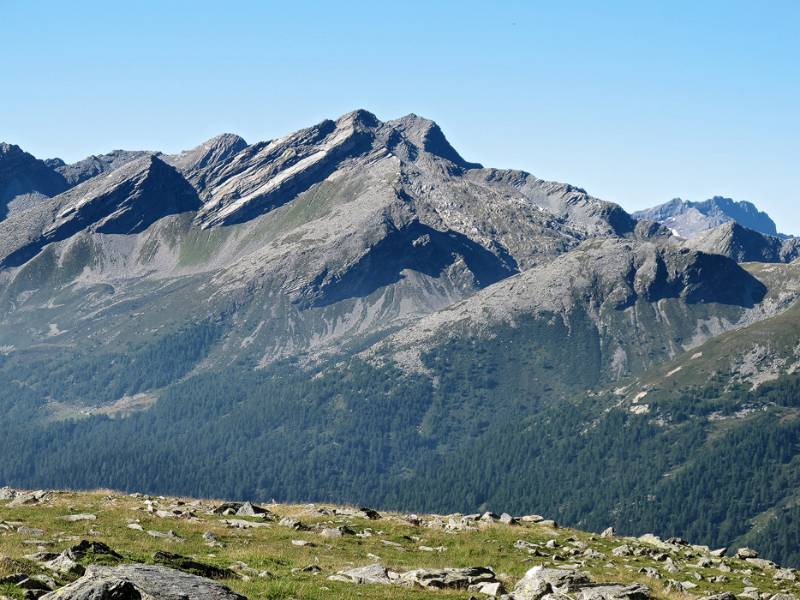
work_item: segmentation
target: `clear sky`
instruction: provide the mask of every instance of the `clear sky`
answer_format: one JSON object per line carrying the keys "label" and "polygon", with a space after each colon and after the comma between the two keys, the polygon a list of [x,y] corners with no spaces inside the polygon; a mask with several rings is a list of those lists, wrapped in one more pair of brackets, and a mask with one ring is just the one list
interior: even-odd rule
{"label": "clear sky", "polygon": [[490,166],[525,169],[540,177],[573,183],[633,211],[678,196],[699,201],[716,194],[754,201],[774,217],[782,231],[800,234],[800,1],[679,0],[508,2],[437,1],[369,2],[269,2],[146,0],[127,2],[0,0],[0,140],[16,143],[40,158],[59,156],[69,161],[117,148],[179,151],[223,131],[238,133],[249,142],[272,138],[362,106],[385,120],[413,112],[436,120],[463,157]]}

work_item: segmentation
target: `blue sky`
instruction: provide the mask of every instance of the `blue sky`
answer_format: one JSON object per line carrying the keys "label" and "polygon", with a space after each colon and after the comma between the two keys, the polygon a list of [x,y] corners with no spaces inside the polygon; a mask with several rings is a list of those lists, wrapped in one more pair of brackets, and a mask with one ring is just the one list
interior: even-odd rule
{"label": "blue sky", "polygon": [[539,177],[571,182],[633,211],[677,196],[698,200],[717,194],[754,201],[774,217],[782,231],[800,233],[799,183],[800,163],[800,5],[799,1],[539,2],[217,2],[172,0],[124,2],[0,0],[0,140],[16,143],[39,157],[59,156],[69,161],[116,148],[179,151],[223,131],[238,133],[250,142],[271,138],[362,106],[385,120],[413,112],[436,120],[462,156],[489,166],[526,169]]}

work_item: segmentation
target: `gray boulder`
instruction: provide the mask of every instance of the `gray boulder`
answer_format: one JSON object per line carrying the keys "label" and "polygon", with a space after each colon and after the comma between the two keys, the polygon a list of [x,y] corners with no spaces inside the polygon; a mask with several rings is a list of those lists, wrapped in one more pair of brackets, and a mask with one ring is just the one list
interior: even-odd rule
{"label": "gray boulder", "polygon": [[490,568],[480,567],[468,567],[465,568],[417,569],[401,574],[399,580],[400,584],[411,586],[419,586],[424,588],[443,589],[466,589],[470,586],[482,583],[490,583],[496,581],[495,574]]}
{"label": "gray boulder", "polygon": [[512,595],[515,600],[538,600],[548,594],[572,592],[578,591],[581,587],[590,584],[590,580],[586,574],[580,572],[563,569],[555,569],[536,566],[526,572],[525,576],[519,580],[514,588]]}
{"label": "gray boulder", "polygon": [[88,569],[85,575],[73,583],[43,596],[45,600],[213,600],[247,600],[242,596],[235,593],[225,586],[211,580],[165,567],[139,564],[128,564],[114,567],[93,566]]}
{"label": "gray boulder", "polygon": [[753,549],[745,547],[741,547],[736,552],[736,558],[743,559],[752,559],[758,557],[758,552]]}
{"label": "gray boulder", "polygon": [[629,585],[611,584],[609,585],[601,585],[582,588],[576,595],[576,600],[649,600],[651,596],[649,588],[645,586],[637,584]]}
{"label": "gray boulder", "polygon": [[388,584],[392,583],[386,568],[381,565],[376,563],[362,567],[341,571],[335,575],[328,577],[329,580],[336,581],[352,582],[358,584]]}

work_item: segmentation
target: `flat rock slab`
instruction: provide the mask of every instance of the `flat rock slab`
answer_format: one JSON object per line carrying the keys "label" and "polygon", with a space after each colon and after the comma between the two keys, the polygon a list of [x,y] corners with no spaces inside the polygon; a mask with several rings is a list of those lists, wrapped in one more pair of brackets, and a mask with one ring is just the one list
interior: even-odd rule
{"label": "flat rock slab", "polygon": [[129,564],[113,567],[91,566],[84,576],[71,584],[43,596],[43,600],[232,600],[246,600],[246,598],[232,591],[224,585],[205,578],[160,566],[136,564]]}

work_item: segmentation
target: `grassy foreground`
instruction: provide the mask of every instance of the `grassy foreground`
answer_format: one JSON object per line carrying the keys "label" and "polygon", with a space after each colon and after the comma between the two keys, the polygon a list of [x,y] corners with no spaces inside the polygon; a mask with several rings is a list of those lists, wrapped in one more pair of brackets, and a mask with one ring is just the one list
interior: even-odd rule
{"label": "grassy foreground", "polygon": [[[421,515],[419,525],[407,515],[383,513],[376,519],[347,514],[347,509],[325,505],[266,505],[276,520],[212,513],[220,502],[121,494],[107,491],[90,492],[51,492],[36,504],[9,507],[7,501],[0,501],[0,580],[13,573],[44,574],[64,585],[76,576],[58,576],[28,557],[37,552],[60,552],[82,540],[101,541],[123,556],[126,562],[155,563],[154,553],[161,551],[175,553],[209,565],[232,569],[236,575],[224,580],[225,585],[249,598],[289,599],[470,598],[475,592],[413,589],[391,585],[362,585],[328,580],[336,571],[378,562],[397,571],[425,568],[491,566],[509,591],[531,566],[540,565],[582,569],[595,581],[638,582],[649,586],[656,598],[701,597],[727,591],[740,595],[748,588],[757,588],[757,594],[799,593],[798,581],[785,580],[795,572],[776,568],[763,562],[711,556],[705,548],[687,545],[661,548],[634,538],[607,537],[530,521],[516,524],[469,522],[466,530],[447,531],[448,516],[441,519]],[[22,591],[12,584],[0,584],[0,597],[23,598]],[[94,515],[96,519],[71,522],[62,517],[78,514]],[[337,538],[331,530],[346,525],[351,531]],[[290,527],[286,517],[300,521],[308,530]],[[684,591],[669,582],[689,582]],[[241,528],[245,522],[257,525],[251,528]]]}

